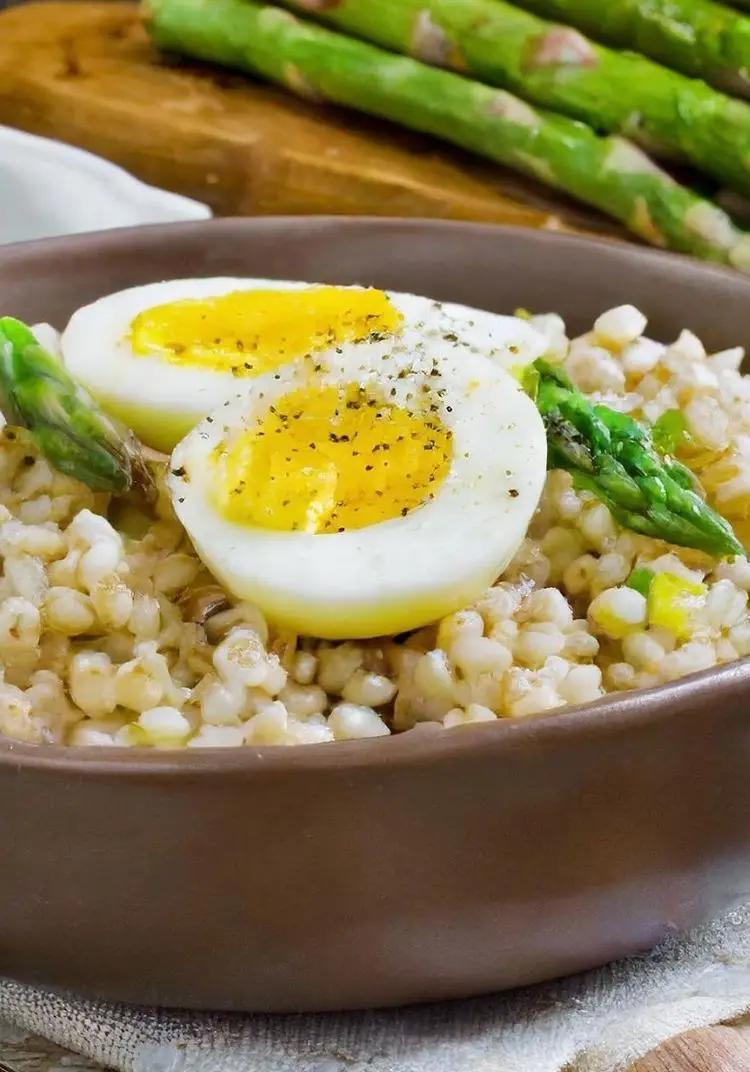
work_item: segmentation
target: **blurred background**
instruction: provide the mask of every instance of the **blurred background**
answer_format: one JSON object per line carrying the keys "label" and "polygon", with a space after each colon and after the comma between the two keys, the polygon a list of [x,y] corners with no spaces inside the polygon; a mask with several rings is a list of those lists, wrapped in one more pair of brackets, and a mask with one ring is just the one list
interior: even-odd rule
{"label": "blurred background", "polygon": [[[733,0],[733,6],[708,0],[606,0],[601,10],[632,13],[627,19],[601,19],[588,0],[355,0],[343,5],[318,5],[314,24],[309,0],[276,0],[279,7],[303,17],[302,35],[316,34],[316,54],[300,60],[292,41],[264,39],[256,3],[224,3],[215,22],[198,3],[154,0],[148,26],[136,0],[0,0],[0,126],[70,144],[117,165],[151,186],[188,197],[220,215],[321,214],[443,218],[602,234],[648,243],[750,271],[750,0]],[[353,50],[357,77],[348,81],[339,59]],[[239,36],[246,47],[230,56],[224,43]],[[0,187],[7,183],[8,154],[0,162]],[[389,71],[408,70],[394,91]],[[196,18],[200,34],[187,32],[190,18]]]}

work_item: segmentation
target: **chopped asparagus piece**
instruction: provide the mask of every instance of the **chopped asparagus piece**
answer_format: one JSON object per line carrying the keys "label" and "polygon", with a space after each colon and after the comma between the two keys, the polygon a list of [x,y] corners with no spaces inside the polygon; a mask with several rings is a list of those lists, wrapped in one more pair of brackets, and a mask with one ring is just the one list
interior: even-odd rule
{"label": "chopped asparagus piece", "polygon": [[531,367],[526,387],[535,399],[547,431],[549,469],[561,468],[571,472],[577,489],[589,491],[607,505],[615,519],[624,527],[641,534],[682,546],[695,548],[717,557],[745,555],[744,549],[725,520],[702,500],[696,489],[695,479],[685,468],[656,452],[647,428],[630,417],[601,404],[592,403],[576,389],[562,370],[539,358]]}
{"label": "chopped asparagus piece", "polygon": [[153,480],[134,437],[121,429],[100,410],[96,404],[69,375],[60,361],[41,346],[30,329],[23,323],[10,317],[1,317],[0,322],[0,387],[7,416],[15,422],[29,429],[42,452],[56,469],[81,481],[95,490],[123,493],[136,486],[150,498],[154,496]]}

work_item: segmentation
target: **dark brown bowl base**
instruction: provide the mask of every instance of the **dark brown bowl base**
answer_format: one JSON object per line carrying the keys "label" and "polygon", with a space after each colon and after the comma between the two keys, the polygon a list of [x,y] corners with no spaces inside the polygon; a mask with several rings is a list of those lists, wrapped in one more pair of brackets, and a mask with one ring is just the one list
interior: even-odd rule
{"label": "dark brown bowl base", "polygon": [[[375,1006],[472,995],[574,972],[648,947],[750,895],[750,664],[746,661],[648,693],[617,696],[577,711],[453,732],[425,725],[398,737],[313,747],[173,753],[58,749],[0,743],[0,974],[112,999],[175,1006],[246,1010],[315,1010]],[[624,246],[473,225],[299,219],[220,222],[115,233],[0,250],[1,311],[60,324],[75,307],[115,288],[167,277],[227,273],[379,284],[498,309],[557,309],[581,329],[608,305],[631,300],[652,316],[657,334],[692,327],[716,348],[744,341],[750,306],[750,282],[726,272]]]}

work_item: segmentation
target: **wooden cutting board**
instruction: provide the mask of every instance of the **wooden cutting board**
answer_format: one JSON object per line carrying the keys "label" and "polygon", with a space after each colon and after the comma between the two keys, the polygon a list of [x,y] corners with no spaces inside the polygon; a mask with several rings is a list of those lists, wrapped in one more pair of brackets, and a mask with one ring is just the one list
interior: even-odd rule
{"label": "wooden cutting board", "polygon": [[113,160],[146,181],[207,202],[219,214],[320,213],[425,216],[492,221],[539,227],[616,231],[602,218],[503,170],[423,138],[345,111],[304,103],[279,90],[225,72],[167,61],[152,48],[139,21],[135,3],[29,3],[0,12],[0,123],[65,140]]}

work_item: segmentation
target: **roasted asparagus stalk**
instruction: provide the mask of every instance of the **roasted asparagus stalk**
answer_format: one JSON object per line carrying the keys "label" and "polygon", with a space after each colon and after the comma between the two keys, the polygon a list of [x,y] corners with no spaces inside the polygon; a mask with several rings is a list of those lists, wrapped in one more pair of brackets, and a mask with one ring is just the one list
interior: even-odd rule
{"label": "roasted asparagus stalk", "polygon": [[151,33],[160,46],[195,57],[244,70],[282,84],[309,99],[333,101],[432,134],[548,183],[613,216],[648,242],[750,270],[750,236],[737,229],[722,209],[674,181],[637,147],[619,137],[601,137],[581,122],[534,108],[506,91],[391,53],[295,17],[287,11],[250,0],[149,0]]}
{"label": "roasted asparagus stalk", "polygon": [[[699,77],[733,94],[750,96],[750,70],[747,63],[750,50],[750,19],[737,10],[714,0],[516,0],[520,5],[543,16],[571,24],[614,46],[636,50],[689,75]],[[750,8],[750,0],[733,0],[737,7]]]}
{"label": "roasted asparagus stalk", "polygon": [[[534,103],[584,121],[597,130],[628,136],[654,155],[686,160],[730,187],[750,192],[750,105],[735,101],[703,82],[683,75],[633,52],[622,52],[593,43],[572,27],[552,24],[519,7],[501,0],[342,0],[310,6],[310,0],[281,0],[287,7],[308,12],[348,33],[429,63],[465,72],[483,81],[509,90]],[[583,25],[596,37],[598,27],[615,21],[613,11],[634,6],[623,2],[578,4],[573,0],[529,0],[527,6],[562,14],[565,7],[596,11]],[[733,86],[750,96],[750,20],[725,9],[728,20],[745,24],[732,71]],[[688,51],[692,57],[724,43],[724,37],[707,36],[704,44],[699,37]],[[730,61],[724,56],[717,58],[727,83],[730,79]],[[645,12],[659,5],[634,5]]]}

